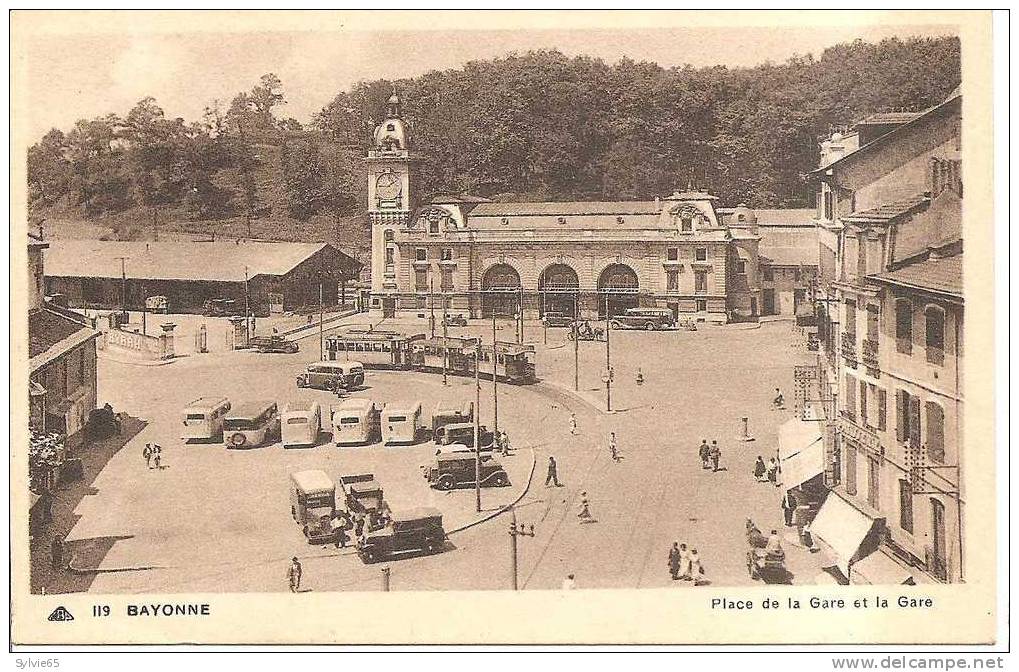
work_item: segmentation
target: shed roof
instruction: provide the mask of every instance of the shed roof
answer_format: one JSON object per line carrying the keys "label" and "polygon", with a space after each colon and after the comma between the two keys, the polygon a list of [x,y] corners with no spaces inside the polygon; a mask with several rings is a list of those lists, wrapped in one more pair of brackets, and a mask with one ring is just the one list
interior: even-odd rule
{"label": "shed roof", "polygon": [[925,209],[930,204],[930,197],[928,193],[924,192],[870,209],[851,213],[841,218],[843,222],[854,223],[885,223],[905,215]]}
{"label": "shed roof", "polygon": [[88,340],[98,336],[98,332],[73,319],[58,313],[46,307],[43,307],[29,312],[29,347],[30,369],[35,370]]}
{"label": "shed roof", "polygon": [[121,257],[126,257],[122,270],[127,278],[136,279],[237,282],[245,280],[245,268],[249,278],[259,275],[284,275],[316,253],[331,246],[325,243],[212,242],[154,242],[75,240],[56,240],[51,242],[45,258],[46,275],[50,277],[83,277],[122,278]]}
{"label": "shed roof", "polygon": [[922,115],[923,111],[882,112],[872,114],[857,122],[857,125],[878,124],[896,124],[907,123]]}

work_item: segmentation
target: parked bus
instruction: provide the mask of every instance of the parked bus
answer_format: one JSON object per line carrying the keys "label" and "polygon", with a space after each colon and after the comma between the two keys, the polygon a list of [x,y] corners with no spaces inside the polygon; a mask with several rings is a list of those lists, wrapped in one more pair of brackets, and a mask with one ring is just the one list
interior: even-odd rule
{"label": "parked bus", "polygon": [[[474,376],[476,339],[461,337],[438,337],[415,341],[411,345],[413,367],[420,371],[440,372],[445,368],[449,374]],[[533,360],[535,350],[533,345],[501,342],[496,342],[497,359],[496,374],[499,380],[519,384],[535,382],[535,366]],[[480,376],[491,380],[492,372],[492,345],[483,343],[481,347],[480,360]]]}
{"label": "parked bus", "polygon": [[364,380],[364,368],[359,362],[321,361],[307,365],[305,372],[297,376],[296,384],[300,389],[305,387],[333,391],[340,389],[348,389],[361,385]]}
{"label": "parked bus", "polygon": [[380,411],[374,402],[369,399],[361,398],[352,398],[333,406],[331,410],[331,422],[334,444],[339,445],[360,445],[372,443],[379,437],[380,425]]}
{"label": "parked bus", "polygon": [[382,440],[384,444],[412,444],[416,442],[422,427],[421,418],[422,408],[420,403],[415,402],[408,404],[391,403],[386,404],[381,414],[381,428]]}
{"label": "parked bus", "polygon": [[230,410],[224,420],[223,433],[225,442],[228,446],[236,448],[253,448],[271,443],[280,431],[279,412],[275,401],[252,401],[242,403]]}
{"label": "parked bus", "polygon": [[284,448],[292,446],[316,446],[322,426],[322,415],[321,406],[317,401],[303,403],[299,402],[288,403],[282,414],[281,421],[281,440]]}
{"label": "parked bus", "polygon": [[450,402],[440,401],[436,405],[433,411],[431,428],[434,437],[440,428],[447,424],[469,422],[473,422],[474,416],[474,404],[472,401],[462,402]]}
{"label": "parked bus", "polygon": [[649,331],[674,328],[676,324],[676,319],[671,309],[665,308],[627,308],[623,314],[612,317],[609,324],[612,329],[643,329]]}
{"label": "parked bus", "polygon": [[407,369],[410,365],[409,356],[411,342],[425,338],[423,333],[409,334],[393,331],[378,331],[362,329],[351,329],[327,337],[325,343],[328,361],[344,361],[355,360],[362,363],[367,369]]}
{"label": "parked bus", "polygon": [[187,405],[182,412],[183,429],[182,438],[185,442],[195,440],[221,440],[223,436],[224,419],[231,408],[230,400],[225,397],[200,397]]}

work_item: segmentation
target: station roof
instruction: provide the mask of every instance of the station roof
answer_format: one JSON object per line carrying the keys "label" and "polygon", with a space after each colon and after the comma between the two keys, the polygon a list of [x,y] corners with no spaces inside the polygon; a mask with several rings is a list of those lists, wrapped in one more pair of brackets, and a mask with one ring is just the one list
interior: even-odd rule
{"label": "station roof", "polygon": [[45,267],[47,277],[75,277],[122,278],[121,257],[126,257],[122,270],[126,277],[132,279],[244,282],[246,266],[249,279],[258,275],[284,275],[316,253],[327,248],[342,254],[326,243],[250,242],[154,242],[75,240],[53,240],[46,254]]}

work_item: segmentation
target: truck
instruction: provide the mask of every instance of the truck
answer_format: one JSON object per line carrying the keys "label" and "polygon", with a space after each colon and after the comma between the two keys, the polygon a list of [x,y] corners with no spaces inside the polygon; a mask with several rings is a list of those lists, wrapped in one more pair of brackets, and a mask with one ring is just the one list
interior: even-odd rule
{"label": "truck", "polygon": [[249,345],[260,353],[281,353],[291,354],[299,352],[299,346],[297,342],[290,340],[278,335],[273,335],[269,336],[256,336],[249,339]]}
{"label": "truck", "polygon": [[301,526],[308,543],[325,543],[333,540],[335,535],[332,523],[336,511],[335,500],[335,485],[332,480],[323,470],[304,470],[290,473],[290,484],[291,514],[296,523]]}

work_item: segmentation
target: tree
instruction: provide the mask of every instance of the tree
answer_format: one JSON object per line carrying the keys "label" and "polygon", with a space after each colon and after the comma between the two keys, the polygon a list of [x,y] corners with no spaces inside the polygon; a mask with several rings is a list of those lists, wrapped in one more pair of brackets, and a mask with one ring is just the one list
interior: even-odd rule
{"label": "tree", "polygon": [[68,142],[64,133],[57,129],[52,129],[37,143],[29,148],[27,162],[29,193],[30,202],[34,205],[54,205],[70,191],[72,180],[72,167],[68,157]]}

